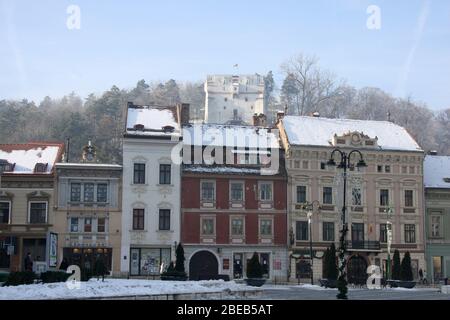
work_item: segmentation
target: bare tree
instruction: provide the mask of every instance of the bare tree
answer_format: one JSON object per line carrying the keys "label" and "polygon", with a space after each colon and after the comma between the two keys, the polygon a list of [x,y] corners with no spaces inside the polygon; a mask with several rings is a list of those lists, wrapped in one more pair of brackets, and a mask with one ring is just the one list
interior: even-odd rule
{"label": "bare tree", "polygon": [[329,100],[338,96],[341,94],[342,85],[337,83],[335,75],[329,71],[321,69],[318,65],[318,59],[314,56],[307,56],[300,54],[289,59],[281,65],[281,71],[285,74],[286,78],[282,88],[282,102],[288,102],[288,107],[296,109],[296,113],[300,115],[306,114],[310,112],[319,111],[324,107]]}

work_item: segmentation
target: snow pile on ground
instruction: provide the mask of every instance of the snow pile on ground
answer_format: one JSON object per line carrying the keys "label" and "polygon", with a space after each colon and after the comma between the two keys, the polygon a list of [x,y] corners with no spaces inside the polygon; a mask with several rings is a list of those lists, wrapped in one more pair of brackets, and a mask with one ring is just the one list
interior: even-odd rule
{"label": "snow pile on ground", "polygon": [[192,293],[220,292],[229,290],[233,291],[256,290],[243,284],[238,284],[233,281],[226,282],[222,280],[200,281],[177,281],[143,280],[107,279],[103,282],[92,279],[87,282],[81,282],[80,289],[70,289],[66,283],[37,284],[6,287],[0,287],[0,300],[18,300],[63,299],[91,298],[100,297],[111,297],[145,295],[154,295]]}

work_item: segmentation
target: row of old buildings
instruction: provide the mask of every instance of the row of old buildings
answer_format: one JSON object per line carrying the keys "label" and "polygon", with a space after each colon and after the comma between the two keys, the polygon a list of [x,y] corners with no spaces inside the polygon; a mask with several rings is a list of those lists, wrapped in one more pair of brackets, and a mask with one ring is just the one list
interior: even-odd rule
{"label": "row of old buildings", "polygon": [[[193,280],[226,277],[237,279],[245,277],[247,262],[256,251],[263,266],[264,276],[274,281],[293,281],[310,276],[308,270],[312,267],[314,279],[322,278],[324,252],[334,242],[338,247],[344,192],[346,197],[347,247],[347,272],[350,282],[365,278],[368,265],[378,265],[385,272],[388,259],[388,229],[392,230],[391,249],[411,253],[413,272],[417,280],[421,268],[431,282],[450,275],[450,157],[426,155],[405,129],[389,121],[370,121],[322,118],[317,114],[310,116],[290,116],[278,111],[275,124],[268,126],[260,77],[256,76],[210,76],[205,84],[207,99],[204,123],[192,122],[187,103],[171,107],[125,105],[122,165],[96,162],[95,146],[87,143],[80,161],[70,162],[65,155],[67,146],[61,143],[38,142],[0,145],[0,270],[22,270],[25,255],[30,252],[37,268],[56,268],[64,260],[91,269],[97,259],[104,259],[113,276],[158,276],[175,258],[175,248],[180,241],[185,248],[186,270]],[[355,149],[361,152],[350,157],[345,186],[341,167],[329,165],[334,148],[347,153]],[[366,166],[356,165],[363,159]]]}

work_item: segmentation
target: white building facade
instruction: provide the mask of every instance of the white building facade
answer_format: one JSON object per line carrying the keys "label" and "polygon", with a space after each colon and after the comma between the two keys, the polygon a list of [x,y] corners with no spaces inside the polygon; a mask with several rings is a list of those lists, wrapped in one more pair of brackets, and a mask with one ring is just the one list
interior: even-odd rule
{"label": "white building facade", "polygon": [[254,114],[266,114],[264,104],[264,77],[260,75],[257,74],[253,75],[208,75],[204,86],[206,95],[205,98],[205,123],[223,124],[227,123],[238,124],[252,124],[252,118]]}
{"label": "white building facade", "polygon": [[138,106],[129,103],[127,109],[126,130],[123,141],[123,202],[121,260],[121,271],[123,275],[138,276],[159,275],[162,269],[166,268],[171,261],[175,260],[175,249],[180,237],[180,166],[172,163],[171,156],[172,149],[178,142],[180,135],[180,118],[187,113],[180,111],[184,108],[189,115],[189,105],[163,108],[158,107]]}

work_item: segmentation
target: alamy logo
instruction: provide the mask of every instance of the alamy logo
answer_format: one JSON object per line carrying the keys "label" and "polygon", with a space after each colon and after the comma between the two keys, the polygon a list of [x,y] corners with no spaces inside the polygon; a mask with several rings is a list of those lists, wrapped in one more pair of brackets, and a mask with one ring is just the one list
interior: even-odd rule
{"label": "alamy logo", "polygon": [[245,134],[232,130],[218,130],[213,127],[204,129],[200,126],[195,126],[191,128],[183,128],[182,141],[176,136],[172,136],[172,140],[178,142],[171,151],[171,159],[174,164],[200,165],[213,166],[228,165],[259,166],[261,175],[274,175],[278,173],[279,167],[278,129],[252,129],[257,134]]}

